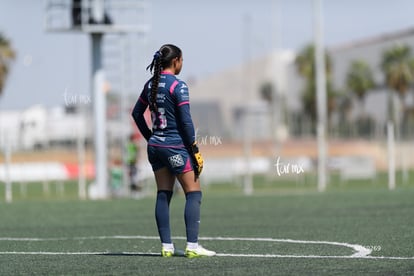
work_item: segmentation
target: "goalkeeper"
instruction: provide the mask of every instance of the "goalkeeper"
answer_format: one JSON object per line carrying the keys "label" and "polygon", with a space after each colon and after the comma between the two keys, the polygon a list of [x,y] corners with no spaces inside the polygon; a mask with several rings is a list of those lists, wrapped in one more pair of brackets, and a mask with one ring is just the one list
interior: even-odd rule
{"label": "goalkeeper", "polygon": [[[169,206],[173,191],[175,179],[179,181],[185,193],[186,201],[184,213],[186,230],[187,244],[184,254],[189,258],[215,255],[215,252],[206,249],[198,244],[198,240],[200,217],[200,207],[202,195],[199,176],[203,168],[203,160],[196,144],[194,128],[190,113],[189,96],[187,84],[175,77],[181,72],[183,62],[182,51],[174,45],[166,44],[161,47],[154,55],[152,62],[147,68],[153,74],[152,78],[145,83],[143,90],[133,110],[132,115],[140,131],[148,143],[147,149],[149,161],[153,169],[157,186],[157,193],[155,213],[158,230],[162,245],[161,254],[165,257],[173,256],[175,251],[171,238],[169,211]],[[148,106],[151,113],[152,123],[152,130],[150,130],[144,118],[144,113]]]}

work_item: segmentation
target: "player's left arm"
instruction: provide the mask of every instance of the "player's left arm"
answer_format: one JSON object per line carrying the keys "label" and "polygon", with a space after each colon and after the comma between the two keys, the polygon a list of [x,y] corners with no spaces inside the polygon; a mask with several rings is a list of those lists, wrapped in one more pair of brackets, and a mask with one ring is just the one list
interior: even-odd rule
{"label": "player's left arm", "polygon": [[146,110],[148,106],[148,100],[146,96],[148,91],[144,88],[141,94],[134,107],[132,114],[132,116],[138,128],[146,140],[148,141],[152,135],[152,131],[149,128],[145,120],[144,115],[143,115]]}

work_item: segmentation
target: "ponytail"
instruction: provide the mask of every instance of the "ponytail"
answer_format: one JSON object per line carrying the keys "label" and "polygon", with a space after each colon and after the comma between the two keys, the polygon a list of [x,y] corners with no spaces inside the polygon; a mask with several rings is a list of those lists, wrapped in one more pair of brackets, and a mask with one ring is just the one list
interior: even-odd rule
{"label": "ponytail", "polygon": [[158,88],[161,72],[164,68],[169,68],[167,67],[171,66],[173,58],[181,57],[182,53],[180,49],[176,46],[171,44],[166,44],[161,47],[160,50],[155,53],[152,61],[150,65],[148,65],[146,69],[150,71],[153,75],[151,82],[151,89],[149,107],[151,112],[158,112],[158,108],[156,103],[157,99],[157,94]]}
{"label": "ponytail", "polygon": [[162,55],[160,51],[157,51],[154,55],[154,57],[152,63],[147,67],[147,71],[149,69],[153,74],[151,85],[150,103],[149,104],[150,111],[154,112],[158,112],[158,108],[156,103],[158,86],[161,72],[161,57]]}

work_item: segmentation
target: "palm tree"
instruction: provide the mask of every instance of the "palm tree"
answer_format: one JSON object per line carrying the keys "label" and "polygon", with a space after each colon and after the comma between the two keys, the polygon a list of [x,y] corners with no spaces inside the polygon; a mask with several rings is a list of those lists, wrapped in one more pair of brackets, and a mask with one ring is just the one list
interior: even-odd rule
{"label": "palm tree", "polygon": [[[295,63],[298,73],[307,80],[313,79],[315,75],[315,65],[314,52],[315,50],[314,45],[311,44],[306,46],[301,50],[296,58]],[[326,58],[328,70],[330,72],[331,67],[330,65],[330,61]]]}
{"label": "palm tree", "polygon": [[[385,76],[385,82],[387,86],[396,92],[399,96],[401,109],[405,118],[406,109],[404,105],[404,96],[409,89],[414,77],[414,60],[412,56],[410,47],[406,45],[397,45],[387,50],[383,54],[381,66]],[[389,112],[389,118],[391,127],[396,122],[396,127],[397,141],[401,136],[402,132],[399,117],[396,121],[396,115],[394,112],[394,103],[392,100],[391,93],[389,93]],[[404,182],[408,179],[407,170],[403,170],[403,176]],[[390,188],[392,189],[391,183]]]}
{"label": "palm tree", "polygon": [[0,33],[0,95],[1,95],[5,86],[6,80],[9,72],[9,68],[11,63],[15,58],[16,55],[14,50],[13,50],[9,41]]}
{"label": "palm tree", "polygon": [[410,85],[414,79],[414,61],[411,55],[411,50],[409,46],[405,45],[397,45],[384,52],[382,60],[381,67],[385,75],[385,79],[386,85],[393,89],[395,91],[402,97],[408,90]]}
{"label": "palm tree", "polygon": [[351,64],[347,73],[346,80],[346,87],[356,95],[359,102],[358,118],[359,128],[361,128],[362,124],[367,121],[363,113],[363,110],[366,93],[375,86],[372,71],[368,64],[362,60],[354,60]]}
{"label": "palm tree", "polygon": [[261,98],[267,102],[270,106],[272,104],[274,99],[273,90],[274,90],[273,85],[272,83],[268,81],[261,84],[260,88],[260,92]]}
{"label": "palm tree", "polygon": [[[385,76],[385,84],[399,95],[400,101],[401,106],[404,114],[405,108],[403,99],[406,93],[409,89],[414,79],[414,60],[411,54],[411,50],[409,46],[405,45],[397,45],[389,49],[384,52],[382,57],[381,68]],[[395,118],[393,112],[393,104],[389,101],[389,108],[390,106],[389,115],[391,120],[395,122]]]}
{"label": "palm tree", "polygon": [[[305,87],[302,92],[302,98],[304,110],[306,114],[312,119],[313,124],[316,120],[316,84],[315,79],[316,75],[315,66],[315,50],[314,45],[307,45],[301,50],[295,60],[296,69],[300,76],[302,76],[306,81]],[[330,56],[327,54],[325,54],[325,59],[326,63],[325,67],[327,84],[326,82],[328,105],[328,114],[332,112],[335,106],[334,98],[336,93],[334,91],[332,87],[332,64]]]}
{"label": "palm tree", "polygon": [[359,100],[364,100],[367,91],[375,87],[372,71],[368,64],[362,60],[353,60],[347,74],[346,80],[346,84],[349,90],[353,92],[357,96]]}

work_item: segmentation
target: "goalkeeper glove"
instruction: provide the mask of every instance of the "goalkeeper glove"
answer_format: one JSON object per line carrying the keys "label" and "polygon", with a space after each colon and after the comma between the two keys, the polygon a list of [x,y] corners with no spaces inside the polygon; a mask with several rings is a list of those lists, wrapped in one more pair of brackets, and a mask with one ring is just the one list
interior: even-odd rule
{"label": "goalkeeper glove", "polygon": [[203,164],[204,162],[201,153],[200,153],[197,145],[195,141],[190,147],[189,151],[193,161],[194,167],[195,178],[197,179],[201,173],[203,168]]}

